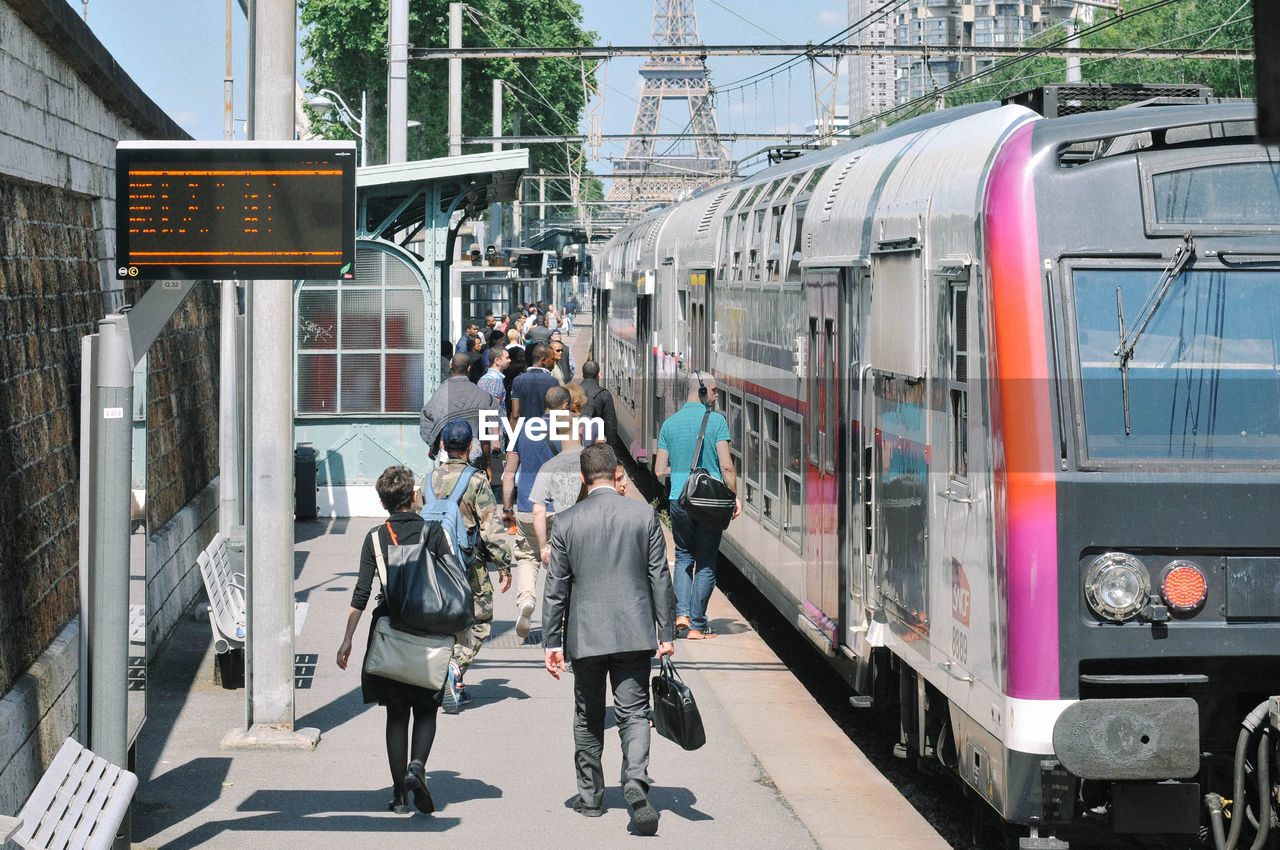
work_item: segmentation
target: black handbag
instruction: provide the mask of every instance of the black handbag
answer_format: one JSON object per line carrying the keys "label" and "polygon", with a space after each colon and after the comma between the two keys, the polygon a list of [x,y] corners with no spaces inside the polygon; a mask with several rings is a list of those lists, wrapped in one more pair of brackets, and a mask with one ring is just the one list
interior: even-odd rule
{"label": "black handbag", "polygon": [[455,635],[464,631],[474,623],[473,592],[463,567],[452,553],[439,559],[426,547],[427,530],[424,526],[422,543],[389,546],[387,556],[387,578],[385,596],[391,624],[397,629],[411,633]]}
{"label": "black handbag", "polygon": [[668,656],[661,659],[659,674],[653,677],[652,684],[654,727],[658,734],[674,742],[686,750],[696,750],[705,744],[706,738],[702,720],[691,691],[680,678],[672,661]]}
{"label": "black handbag", "polygon": [[736,494],[722,481],[718,479],[705,468],[697,465],[700,461],[707,423],[711,410],[709,406],[703,418],[691,464],[691,470],[678,499],[678,504],[696,523],[715,530],[722,531],[727,528],[736,509]]}

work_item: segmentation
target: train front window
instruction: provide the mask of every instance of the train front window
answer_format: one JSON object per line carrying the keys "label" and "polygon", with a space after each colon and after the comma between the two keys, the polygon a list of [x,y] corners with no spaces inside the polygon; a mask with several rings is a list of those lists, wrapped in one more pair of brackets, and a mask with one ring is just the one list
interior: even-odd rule
{"label": "train front window", "polygon": [[[1087,455],[1096,460],[1177,461],[1243,461],[1280,459],[1280,270],[1198,270],[1193,266],[1184,269],[1152,309],[1146,304],[1161,276],[1161,269],[1076,269],[1073,274],[1076,343]],[[1127,359],[1120,356],[1122,326],[1133,349]]]}

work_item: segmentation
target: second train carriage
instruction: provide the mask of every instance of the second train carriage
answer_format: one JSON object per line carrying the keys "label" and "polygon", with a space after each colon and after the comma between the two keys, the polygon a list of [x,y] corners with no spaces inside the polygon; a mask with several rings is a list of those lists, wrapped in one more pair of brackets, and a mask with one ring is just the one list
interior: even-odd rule
{"label": "second train carriage", "polygon": [[1280,156],[1254,142],[1252,105],[1152,107],[1045,121],[1021,107],[976,106],[943,112],[785,163],[669,208],[617,235],[600,259],[594,346],[618,402],[620,429],[638,460],[653,455],[659,425],[684,402],[688,370],[711,369],[724,387],[718,402],[729,420],[745,513],[726,532],[721,550],[866,694],[885,695],[901,704],[904,752],[941,761],[1008,821],[1047,828],[1101,814],[1116,831],[1194,831],[1201,789],[1232,787],[1231,753],[1240,719],[1280,688]]}

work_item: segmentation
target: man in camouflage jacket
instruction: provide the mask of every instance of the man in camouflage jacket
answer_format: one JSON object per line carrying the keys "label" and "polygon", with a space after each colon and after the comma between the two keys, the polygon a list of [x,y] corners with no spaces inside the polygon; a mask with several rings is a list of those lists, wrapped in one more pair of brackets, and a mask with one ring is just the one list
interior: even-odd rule
{"label": "man in camouflage jacket", "polygon": [[[501,590],[504,594],[511,585],[512,550],[489,482],[483,474],[474,474],[460,500],[459,510],[469,533],[477,538],[470,562],[466,566],[474,597],[475,622],[454,647],[453,662],[457,667],[456,680],[458,692],[444,695],[445,709],[449,711],[451,701],[467,701],[462,684],[463,676],[475,659],[484,641],[490,634],[493,615],[493,588],[488,571],[489,562],[497,563]],[[427,482],[435,498],[447,498],[468,465],[467,459],[472,441],[472,430],[466,419],[456,419],[447,423],[442,430],[442,442],[448,459],[430,474]]]}

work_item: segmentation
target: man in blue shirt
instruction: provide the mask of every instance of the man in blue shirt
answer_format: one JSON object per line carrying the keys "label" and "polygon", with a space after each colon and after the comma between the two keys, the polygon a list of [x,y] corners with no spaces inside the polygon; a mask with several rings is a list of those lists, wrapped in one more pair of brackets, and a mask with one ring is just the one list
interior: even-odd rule
{"label": "man in blue shirt", "polygon": [[[710,373],[697,371],[691,374],[690,389],[686,404],[661,425],[654,471],[659,480],[670,471],[668,509],[675,546],[674,588],[676,595],[677,630],[686,629],[686,638],[697,640],[716,636],[707,624],[706,608],[716,581],[716,564],[722,531],[698,524],[680,507],[678,500],[691,470],[696,467],[704,467],[736,493],[736,476],[729,450],[730,433],[724,415],[711,409],[718,395],[717,381]],[[704,416],[706,425],[700,459],[693,457]],[[737,517],[742,508],[738,499],[733,516]]]}
{"label": "man in blue shirt", "polygon": [[[508,449],[503,477],[503,521],[509,524],[514,521],[520,531],[516,541],[515,568],[518,619],[516,625],[517,637],[528,637],[536,604],[536,588],[541,559],[533,517],[533,505],[530,499],[536,477],[543,464],[560,451],[560,443],[549,438],[550,422],[543,418],[548,427],[541,437],[531,436],[526,428],[521,428],[513,445]],[[567,410],[570,403],[570,393],[554,381],[541,399],[546,411]],[[555,505],[547,505],[547,534],[553,527]]]}

